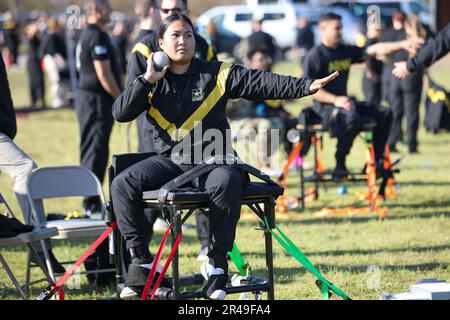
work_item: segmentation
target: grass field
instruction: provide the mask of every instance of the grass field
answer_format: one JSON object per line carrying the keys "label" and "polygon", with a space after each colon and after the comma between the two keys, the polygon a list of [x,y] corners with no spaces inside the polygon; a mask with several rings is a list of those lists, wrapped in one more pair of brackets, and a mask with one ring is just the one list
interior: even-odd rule
{"label": "grass field", "polygon": [[[375,215],[338,216],[319,218],[314,215],[323,207],[336,208],[362,204],[354,200],[356,190],[366,191],[365,185],[348,185],[348,195],[337,195],[337,185],[329,185],[327,190],[321,190],[320,200],[308,204],[305,211],[292,210],[288,218],[279,216],[278,223],[281,228],[304,252],[328,279],[346,292],[354,299],[379,299],[373,284],[377,276],[371,271],[374,267],[380,269],[378,289],[393,294],[409,290],[410,284],[425,278],[450,279],[450,134],[431,135],[421,128],[419,133],[420,141],[420,154],[409,157],[403,144],[399,148],[406,156],[401,165],[401,172],[397,177],[401,187],[401,196],[389,199],[383,204],[389,211],[387,219],[381,220]],[[74,111],[70,109],[63,109],[19,115],[17,142],[40,166],[78,164],[78,127]],[[314,284],[314,278],[278,245],[274,242],[275,290],[277,299],[321,299],[321,294]],[[245,218],[239,222],[236,241],[245,259],[249,261],[255,274],[264,274],[263,240],[261,232],[256,230],[257,220]],[[198,272],[200,264],[195,259],[199,246],[194,229],[187,229],[181,247],[181,259],[180,264],[182,273]],[[113,288],[103,289],[89,286],[85,277],[81,277],[81,289],[66,291],[67,299],[103,299],[113,296]],[[60,259],[73,259],[80,256],[91,240],[68,241],[53,241],[55,255]],[[25,106],[28,102],[27,80],[23,72],[12,70],[9,74],[14,102],[18,106]],[[18,247],[1,251],[22,281],[24,278],[26,253],[24,248]],[[127,125],[117,124],[114,128],[110,146],[111,153],[122,153],[127,151],[126,136]],[[66,212],[80,209],[80,198],[67,201],[54,200],[46,204],[47,212]],[[12,189],[12,181],[3,173],[0,177],[0,190],[17,214],[21,217]],[[432,68],[431,73],[437,82],[447,86],[450,75],[450,65],[448,58]],[[349,159],[349,167],[360,168],[364,159],[363,143],[357,139]],[[360,85],[361,69],[357,66],[351,76],[349,93],[362,98]],[[334,165],[333,156],[335,141],[325,137],[324,162],[330,167]],[[291,173],[287,194],[298,195],[298,179],[296,173]],[[310,102],[310,98],[290,103],[289,110],[296,114]],[[6,285],[13,287],[3,269],[0,273],[0,287]],[[292,64],[283,64],[278,67],[279,72],[286,73],[293,68]],[[18,299],[16,295],[4,291],[0,299]],[[162,235],[159,231],[151,248],[154,253]],[[32,292],[35,296],[44,286],[36,285]],[[135,127],[131,126],[131,136],[135,138]],[[133,138],[131,150],[136,150],[136,142]],[[33,276],[40,276],[40,272],[34,269]],[[104,189],[107,195],[108,189],[106,183]],[[230,264],[232,272],[237,270]],[[307,161],[312,162],[309,154]],[[195,223],[192,218],[189,223]]]}

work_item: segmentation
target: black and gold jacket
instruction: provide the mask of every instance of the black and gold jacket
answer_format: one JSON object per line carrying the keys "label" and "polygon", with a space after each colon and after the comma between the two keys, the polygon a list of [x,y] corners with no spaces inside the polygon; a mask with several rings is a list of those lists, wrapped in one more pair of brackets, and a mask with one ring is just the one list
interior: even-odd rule
{"label": "black and gold jacket", "polygon": [[[158,43],[158,36],[156,32],[152,32],[147,35],[139,39],[134,45],[131,52],[128,64],[128,84],[131,84],[135,79],[146,71],[147,67],[147,59],[152,52],[156,52],[161,50]],[[218,60],[212,46],[207,43],[205,39],[196,33],[194,35],[196,44],[195,49],[195,57],[200,59],[213,60]]]}
{"label": "black and gold jacket", "polygon": [[[128,86],[138,77],[146,72],[147,66],[147,59],[152,52],[156,52],[161,50],[158,41],[158,36],[156,32],[148,32],[148,34],[138,38],[132,49],[129,60],[128,67]],[[145,118],[145,112],[136,119],[138,123],[139,149],[141,151],[154,151],[152,140],[153,132],[152,127],[147,122]],[[200,59],[213,60],[218,60],[211,45],[208,44],[205,39],[196,33],[194,33],[195,41],[195,57]]]}
{"label": "black and gold jacket", "polygon": [[[152,85],[141,76],[136,79],[121,95],[115,102],[113,106],[113,117],[120,122],[127,122],[133,120],[140,114],[146,110],[148,123],[153,128],[153,140],[156,152],[163,154],[169,154],[176,145],[186,140],[192,145],[207,144],[203,136],[193,135],[194,127],[201,125],[202,133],[209,129],[218,129],[224,136],[229,126],[225,113],[226,104],[228,99],[242,98],[250,100],[273,99],[291,99],[300,98],[310,94],[309,88],[313,80],[307,77],[297,78],[244,68],[242,65],[224,63],[217,61],[207,61],[194,58],[187,72],[181,76],[175,75],[168,71],[163,79]],[[187,135],[192,139],[186,139]],[[184,84],[179,88],[180,83]]]}

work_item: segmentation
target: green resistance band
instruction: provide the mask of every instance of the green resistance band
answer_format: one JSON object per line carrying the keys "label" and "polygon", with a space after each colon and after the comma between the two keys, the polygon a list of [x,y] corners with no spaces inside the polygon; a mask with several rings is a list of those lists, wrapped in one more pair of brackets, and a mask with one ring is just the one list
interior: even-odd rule
{"label": "green resistance band", "polygon": [[228,252],[228,255],[239,270],[239,274],[243,276],[252,274],[251,273],[251,268],[248,262],[245,261],[242,256],[236,244],[234,242],[233,244],[233,248],[231,252]]}
{"label": "green resistance band", "polygon": [[360,137],[367,146],[370,146],[372,144],[373,140],[373,135],[372,131],[368,131],[370,132],[365,132],[367,133],[363,136],[364,135],[360,135]]}
{"label": "green resistance band", "polygon": [[345,292],[338,288],[325,278],[310,261],[294,243],[282,232],[278,226],[274,226],[280,235],[276,234],[274,231],[269,228],[269,225],[266,217],[264,217],[264,221],[266,225],[266,229],[270,231],[270,232],[285,250],[291,255],[299,262],[310,272],[316,277],[318,281],[316,283],[321,286],[322,296],[324,300],[330,299],[330,290],[343,298],[347,300],[352,300]]}

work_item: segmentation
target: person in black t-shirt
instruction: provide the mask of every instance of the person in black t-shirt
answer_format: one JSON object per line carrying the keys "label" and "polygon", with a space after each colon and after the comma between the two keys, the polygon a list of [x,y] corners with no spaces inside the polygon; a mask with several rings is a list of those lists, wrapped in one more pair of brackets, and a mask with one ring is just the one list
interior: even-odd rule
{"label": "person in black t-shirt", "polygon": [[361,129],[362,118],[370,117],[376,122],[373,137],[377,167],[380,171],[383,167],[385,144],[389,135],[392,119],[390,110],[381,108],[362,102],[358,102],[347,95],[347,84],[350,66],[355,63],[363,62],[368,54],[374,55],[389,50],[398,49],[401,44],[386,46],[378,44],[366,49],[350,45],[341,44],[342,36],[342,26],[341,17],[333,13],[329,13],[320,18],[319,23],[322,44],[311,50],[305,60],[305,75],[314,78],[318,78],[335,71],[339,71],[340,75],[339,80],[331,82],[314,96],[314,104],[313,109],[322,117],[325,128],[329,130],[330,134],[338,139],[335,156],[336,162],[334,177],[337,181],[343,178],[348,174],[346,166],[346,157],[350,151],[354,139]]}
{"label": "person in black t-shirt", "polygon": [[426,69],[449,52],[450,50],[450,22],[436,35],[435,39],[430,39],[426,44],[419,52],[416,56],[411,58],[407,61],[396,62],[393,70],[393,74],[400,79],[404,79],[410,76],[413,72]]}
{"label": "person in black t-shirt", "polygon": [[[372,105],[380,105],[382,98],[382,80],[383,62],[379,60],[374,57],[370,57],[366,62],[366,66],[363,75],[362,84],[365,101]],[[368,27],[366,35],[367,37],[367,45],[369,46],[378,42],[382,33],[382,25],[371,24],[368,20]]]}
{"label": "person in black t-shirt", "polygon": [[[396,143],[403,140],[402,121],[403,115],[405,115],[406,121],[406,136],[408,145],[409,153],[417,153],[418,144],[417,133],[419,122],[419,108],[421,97],[423,82],[423,73],[420,71],[412,73],[408,79],[402,80],[397,78],[392,75],[393,64],[397,62],[407,60],[411,54],[405,50],[400,50],[388,56],[386,66],[389,77],[389,84],[387,92],[387,97],[390,107],[393,112],[393,124],[388,143],[389,143],[391,150],[396,151]],[[404,40],[409,36],[406,29],[408,22],[406,15],[402,11],[397,11],[393,17],[393,28],[387,31],[381,38],[382,41],[394,42]],[[425,38],[427,35],[425,29],[421,28],[425,34],[416,36]]]}
{"label": "person in black t-shirt", "polygon": [[[77,116],[80,128],[80,161],[81,165],[92,171],[102,183],[104,177],[109,155],[108,147],[110,135],[114,121],[112,116],[111,109],[115,99],[121,94],[122,88],[121,73],[111,41],[105,30],[109,20],[111,8],[108,0],[87,0],[85,7],[87,18],[87,24],[82,33],[77,48],[77,59],[76,63],[79,70],[79,89],[75,101]],[[85,212],[99,212],[101,207],[98,197],[84,198],[83,205]]]}

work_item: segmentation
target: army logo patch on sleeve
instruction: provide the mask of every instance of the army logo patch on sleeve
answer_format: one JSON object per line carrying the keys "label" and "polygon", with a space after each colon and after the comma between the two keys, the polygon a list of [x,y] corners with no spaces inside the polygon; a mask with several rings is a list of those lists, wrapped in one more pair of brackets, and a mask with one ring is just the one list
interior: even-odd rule
{"label": "army logo patch on sleeve", "polygon": [[104,46],[98,45],[94,47],[94,53],[97,55],[104,55],[108,53],[108,49]]}
{"label": "army logo patch on sleeve", "polygon": [[204,97],[203,98],[203,93],[202,89],[192,89],[192,100],[193,102],[197,102],[202,101]]}

